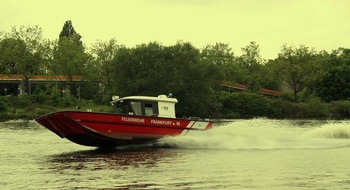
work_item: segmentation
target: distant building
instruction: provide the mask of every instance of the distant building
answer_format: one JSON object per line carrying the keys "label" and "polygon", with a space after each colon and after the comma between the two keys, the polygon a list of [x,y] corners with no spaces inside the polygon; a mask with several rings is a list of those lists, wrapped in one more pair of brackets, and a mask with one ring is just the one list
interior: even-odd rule
{"label": "distant building", "polygon": [[[31,84],[40,83],[44,83],[57,82],[55,83],[64,82],[71,82],[67,76],[59,75],[54,76],[42,75],[35,75],[31,76],[28,82],[29,89],[25,90],[24,85],[24,76],[22,75],[12,75],[0,74],[0,89],[0,94],[6,95],[13,94],[20,95],[27,94],[31,94]],[[80,82],[82,81],[82,77],[80,76],[73,76],[72,79],[73,82]]]}

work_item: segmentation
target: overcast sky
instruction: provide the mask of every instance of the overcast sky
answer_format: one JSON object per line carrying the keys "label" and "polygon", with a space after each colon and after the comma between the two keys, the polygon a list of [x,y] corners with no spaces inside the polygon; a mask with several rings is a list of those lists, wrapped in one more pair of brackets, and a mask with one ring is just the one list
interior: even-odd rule
{"label": "overcast sky", "polygon": [[256,41],[260,46],[262,58],[276,58],[283,44],[294,45],[304,44],[309,47],[313,47],[318,51],[323,50],[330,51],[342,47],[350,48],[350,0],[122,0],[0,0],[0,31],[10,32],[12,26],[29,25],[33,26],[37,25],[43,29],[43,37],[56,40],[66,20],[71,20],[76,31],[83,36],[83,42],[88,46],[98,40],[106,41],[115,37],[119,43],[131,47],[138,44],[156,41],[166,45],[173,45],[179,40],[191,42],[196,48],[202,48],[208,44],[213,44],[217,42],[228,43],[236,55],[241,55],[241,48],[247,46],[250,41]]}

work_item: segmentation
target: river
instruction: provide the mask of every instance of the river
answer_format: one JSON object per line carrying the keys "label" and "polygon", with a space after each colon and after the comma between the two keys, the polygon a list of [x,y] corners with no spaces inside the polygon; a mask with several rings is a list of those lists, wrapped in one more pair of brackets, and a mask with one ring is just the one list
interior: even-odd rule
{"label": "river", "polygon": [[193,133],[183,137],[173,137],[163,139],[156,144],[135,147],[125,147],[112,150],[104,150],[77,145],[59,137],[34,122],[14,121],[0,123],[0,189],[350,189],[350,121],[299,121],[255,119],[251,120],[237,120],[220,126],[205,132]]}

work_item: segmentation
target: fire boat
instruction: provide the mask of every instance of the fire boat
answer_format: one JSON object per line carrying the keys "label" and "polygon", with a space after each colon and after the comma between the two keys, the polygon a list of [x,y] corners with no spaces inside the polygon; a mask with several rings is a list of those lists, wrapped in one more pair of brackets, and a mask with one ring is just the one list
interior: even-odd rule
{"label": "fire boat", "polygon": [[50,130],[61,138],[65,138],[80,145],[99,147],[113,147],[142,144],[154,142],[163,137],[172,136],[185,135],[192,131],[204,131],[213,127],[214,123],[206,119],[192,118],[176,118],[175,109],[175,104],[179,101],[175,98],[164,95],[159,95],[158,97],[142,96],[131,96],[120,98],[114,95],[111,103],[114,109],[113,113],[81,111],[61,111],[42,116],[36,119],[38,123]]}

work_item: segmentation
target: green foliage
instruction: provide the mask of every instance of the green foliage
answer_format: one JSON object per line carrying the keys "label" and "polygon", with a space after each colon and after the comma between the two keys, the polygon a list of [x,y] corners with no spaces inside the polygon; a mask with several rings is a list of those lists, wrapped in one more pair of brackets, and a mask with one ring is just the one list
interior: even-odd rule
{"label": "green foliage", "polygon": [[[13,27],[11,32],[5,33],[0,31],[0,74],[17,74],[22,76],[23,84],[27,84],[33,75],[43,74],[67,76],[69,81],[52,84],[36,84],[31,96],[5,97],[0,104],[0,113],[15,112],[21,115],[32,113],[43,113],[52,109],[38,108],[37,105],[48,105],[58,107],[70,107],[80,103],[79,100],[90,100],[104,104],[108,103],[112,95],[126,96],[131,95],[155,95],[171,93],[180,101],[177,105],[178,116],[192,116],[238,118],[266,117],[277,118],[324,117],[334,116],[339,117],[348,117],[348,101],[350,97],[350,49],[340,48],[330,53],[323,51],[317,53],[313,49],[302,45],[298,47],[283,45],[277,59],[264,61],[260,55],[259,45],[255,42],[251,42],[248,46],[242,48],[243,55],[237,57],[227,43],[221,43],[209,44],[202,49],[198,49],[188,42],[179,41],[176,45],[166,46],[156,42],[138,45],[130,48],[118,44],[114,38],[106,42],[99,41],[87,52],[81,40],[81,36],[76,32],[71,21],[66,21],[57,41],[52,42],[42,38],[42,30],[37,26],[27,26]],[[258,92],[260,87],[286,91],[291,90],[292,94],[285,93],[277,98],[268,98],[264,96],[252,93],[237,93],[229,94],[219,92],[219,84],[223,80],[245,84],[250,92]],[[0,87],[9,89],[8,94],[16,94],[17,86],[4,84]],[[75,75],[81,76],[85,82],[76,83],[72,80]],[[62,89],[67,90],[64,95]],[[332,106],[327,102],[333,102]]]}
{"label": "green foliage", "polygon": [[202,61],[209,62],[215,65],[226,65],[232,63],[234,60],[234,55],[231,48],[227,45],[229,44],[219,43],[214,44],[216,45],[207,45],[207,46],[203,48],[201,55],[202,59]]}
{"label": "green foliage", "polygon": [[74,28],[71,20],[69,20],[65,22],[61,32],[60,33],[59,38],[67,37],[71,37],[72,36],[77,35],[77,33]]}
{"label": "green foliage", "polygon": [[264,80],[260,80],[263,76],[261,70],[262,72],[263,67],[262,65],[263,61],[260,55],[260,50],[259,46],[256,42],[252,41],[249,45],[243,48],[242,49],[243,55],[237,59],[242,68],[245,74],[245,77],[244,77],[242,82],[247,85],[248,90],[252,92],[256,92],[262,87],[260,82]]}
{"label": "green foliage", "polygon": [[65,87],[72,95],[77,96],[78,90],[77,90],[79,86],[73,82],[73,76],[80,76],[84,78],[89,78],[89,73],[93,72],[93,68],[90,64],[91,56],[85,52],[85,48],[81,41],[81,37],[74,29],[72,25],[71,21],[67,21],[63,27],[60,37],[58,41],[53,49],[53,58],[52,63],[48,69],[53,73],[51,74],[67,76],[68,77],[68,81]]}
{"label": "green foliage", "polygon": [[284,101],[281,99],[272,99],[268,101],[268,105],[269,111],[268,109],[267,117],[272,118],[284,119],[285,118],[294,118],[298,117],[299,108],[298,105],[288,101]]}
{"label": "green foliage", "polygon": [[48,42],[42,39],[42,30],[37,26],[33,27],[29,26],[28,27],[22,26],[18,28],[13,27],[11,32],[5,34],[5,38],[0,41],[0,74],[11,74],[20,75],[23,80],[22,91],[29,93],[29,85],[28,80],[34,75],[41,74],[43,69],[47,63],[47,59],[49,55],[50,48],[48,48]]}
{"label": "green foliage", "polygon": [[79,36],[73,36],[68,38],[63,36],[59,41],[53,52],[54,58],[53,60],[54,64],[52,64],[50,69],[57,75],[62,75],[68,77],[68,81],[66,86],[70,91],[72,95],[77,95],[77,90],[78,86],[73,81],[73,76],[85,76],[92,71],[87,68],[91,68],[89,66],[89,59],[90,59],[89,55],[85,53],[84,47],[78,43],[80,38]]}
{"label": "green foliage", "polygon": [[24,26],[22,25],[18,27],[12,27],[12,29],[10,33],[6,33],[5,36],[7,38],[18,39],[23,40],[31,53],[34,54],[38,52],[42,53],[43,49],[42,46],[44,42],[42,36],[42,29],[38,26]]}
{"label": "green foliage", "polygon": [[8,107],[6,100],[3,98],[1,98],[0,101],[0,113],[8,111],[9,108]]}
{"label": "green foliage", "polygon": [[30,98],[30,96],[25,96],[25,95],[23,96],[10,96],[6,97],[6,98],[8,102],[8,104],[11,110],[12,109],[24,108],[28,107],[33,104],[33,103]]}
{"label": "green foliage", "polygon": [[222,100],[222,103],[223,113],[227,115],[226,117],[239,116],[237,117],[244,118],[265,117],[267,117],[268,102],[267,98],[260,95],[252,93],[244,92],[242,93],[234,93],[226,95],[225,96]]}
{"label": "green foliage", "polygon": [[47,104],[51,103],[51,100],[52,96],[45,95],[39,94],[34,94],[30,96],[31,103],[32,102],[34,102],[38,104]]}
{"label": "green foliage", "polygon": [[1,97],[0,100],[0,121],[4,121],[8,119],[9,118],[8,111],[9,111],[8,102],[4,97]]}
{"label": "green foliage", "polygon": [[90,50],[93,60],[92,58],[91,64],[89,68],[90,71],[87,77],[90,81],[99,81],[100,85],[96,87],[96,84],[88,83],[96,88],[90,88],[86,89],[86,84],[82,92],[88,93],[93,92],[94,97],[89,97],[84,95],[82,96],[88,99],[93,99],[98,102],[103,102],[110,101],[112,94],[111,89],[113,88],[112,83],[115,69],[113,67],[113,61],[118,52],[119,48],[125,48],[124,46],[118,45],[116,39],[112,39],[107,42],[99,41],[92,45],[92,47]]}
{"label": "green foliage", "polygon": [[4,60],[8,67],[7,72],[9,74],[18,74],[23,75],[25,79],[29,79],[33,75],[42,73],[42,69],[47,62],[46,60],[49,56],[51,50],[48,45],[49,43],[48,41],[42,38],[42,29],[37,26],[21,26],[19,27],[13,27],[11,32],[5,34],[5,38],[1,41],[2,47],[0,47],[2,54],[0,56],[0,60]]}
{"label": "green foliage", "polygon": [[283,75],[281,75],[281,71],[283,68],[279,61],[277,60],[268,60],[262,68],[259,80],[260,78],[260,84],[265,88],[278,90],[281,88],[281,84],[283,84]]}
{"label": "green foliage", "polygon": [[[78,100],[72,96],[67,97],[63,97],[56,95],[50,95],[36,94],[38,95],[24,96],[23,95],[23,99],[28,99],[28,104],[26,107],[28,107],[28,105],[36,104],[49,105],[55,107],[65,107],[76,106]],[[24,108],[26,108],[25,107],[21,107]]]}
{"label": "green foliage", "polygon": [[3,73],[12,74],[16,74],[20,73],[19,69],[17,68],[22,64],[24,64],[28,61],[29,57],[29,53],[26,46],[25,42],[23,40],[17,39],[8,38],[3,40],[0,43],[0,64],[1,72]]}
{"label": "green foliage", "polygon": [[284,81],[287,86],[293,90],[294,97],[294,101],[297,102],[298,97],[298,93],[302,91],[306,86],[309,80],[314,76],[314,71],[318,69],[315,68],[314,61],[316,52],[312,48],[311,51],[308,47],[301,45],[298,49],[291,46],[283,45],[280,53],[278,59],[281,65],[281,72]]}
{"label": "green foliage", "polygon": [[219,82],[217,75],[218,70],[213,63],[204,63],[200,62],[200,51],[189,43],[178,42],[177,45],[165,47],[158,43],[154,42],[147,44],[143,44],[131,49],[127,48],[120,48],[117,53],[113,62],[114,66],[113,79],[114,94],[123,96],[132,95],[155,95],[171,93],[179,100],[178,109],[179,116],[205,116],[209,114],[207,109],[213,103],[215,94],[215,88]]}
{"label": "green foliage", "polygon": [[316,91],[317,95],[321,97],[322,99],[326,101],[345,100],[350,98],[350,49],[340,49],[332,54],[332,59],[330,60],[332,64],[324,74],[322,79],[317,82]]}
{"label": "green foliage", "polygon": [[308,117],[320,117],[324,118],[329,116],[330,112],[329,108],[329,104],[327,104],[321,101],[322,100],[318,97],[313,97],[307,102],[307,106],[305,108],[305,116]]}
{"label": "green foliage", "polygon": [[[310,99],[308,103],[294,103],[289,101],[285,101],[279,98],[268,98],[257,94],[245,92],[246,93],[230,93],[232,94],[224,93],[221,95],[220,102],[222,102],[222,109],[221,113],[223,118],[249,118],[264,117],[281,119],[288,118],[329,118],[332,114],[329,104],[323,102],[317,97]],[[347,116],[343,111],[340,115],[343,117]],[[345,108],[340,110],[346,110]]]}
{"label": "green foliage", "polygon": [[337,67],[333,68],[330,70],[328,72],[319,83],[320,84],[316,87],[318,95],[324,99],[326,101],[330,101],[346,99],[350,97],[350,66],[345,66],[343,67]]}
{"label": "green foliage", "polygon": [[332,102],[332,116],[336,118],[350,118],[350,101],[346,101],[343,100],[339,101]]}
{"label": "green foliage", "polygon": [[53,68],[51,68],[55,73],[56,74],[61,75],[65,75],[71,77],[75,75],[80,75],[84,74],[84,69],[87,63],[89,58],[85,51],[84,47],[80,44],[78,43],[80,39],[80,37],[76,35],[69,37],[61,37],[53,51],[54,58],[53,62],[54,60]]}

